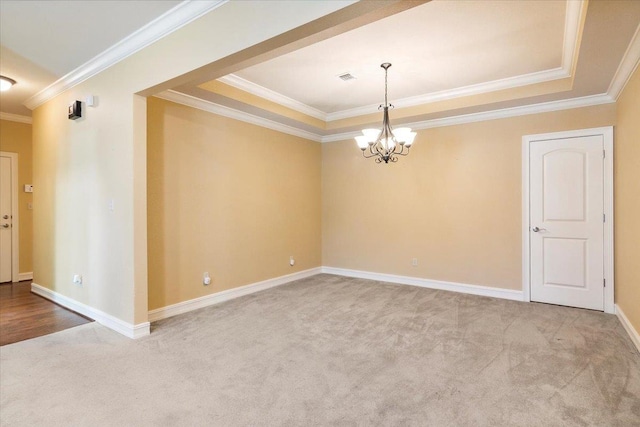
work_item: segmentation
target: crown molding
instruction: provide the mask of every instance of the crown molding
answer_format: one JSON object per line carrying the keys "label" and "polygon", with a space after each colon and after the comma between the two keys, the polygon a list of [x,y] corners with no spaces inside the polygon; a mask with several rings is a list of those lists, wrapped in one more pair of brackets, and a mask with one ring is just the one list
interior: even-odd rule
{"label": "crown molding", "polygon": [[[553,69],[512,77],[467,86],[399,99],[393,102],[394,108],[403,108],[416,106],[430,103],[486,93],[549,81],[569,77],[568,73],[561,68]],[[366,106],[360,107],[327,114],[327,122],[375,113],[378,111],[379,103]]]}
{"label": "crown molding", "polygon": [[[579,1],[568,1],[566,7],[561,67],[492,81],[405,98],[397,100],[393,103],[396,108],[403,108],[452,99],[466,96],[470,96],[550,81],[570,77],[572,72],[578,50],[579,38],[583,23],[583,15],[586,11],[586,0]],[[374,113],[378,111],[379,103],[327,114],[327,121],[332,121]]]}
{"label": "crown molding", "polygon": [[[399,108],[405,108],[435,102],[448,100],[465,96],[469,96],[549,81],[569,77],[569,72],[563,68],[558,68],[547,70],[492,81],[405,98],[394,101],[394,107]],[[293,109],[299,112],[329,122],[378,112],[379,103],[331,113],[326,113],[273,91],[231,74],[217,80],[252,94],[269,100]]]}
{"label": "crown molding", "polygon": [[576,58],[576,54],[579,49],[579,39],[587,10],[587,1],[582,0],[580,1],[567,1],[565,16],[565,27],[563,39],[563,46],[562,63],[561,67],[567,74],[567,76],[571,75],[573,66],[577,63]]}
{"label": "crown molding", "polygon": [[185,0],[149,23],[112,46],[50,85],[27,100],[23,105],[32,110],[65,91],[77,85],[128,57],[138,51],[177,30],[196,19],[230,0]]}
{"label": "crown molding", "polygon": [[[612,103],[616,100],[606,94],[601,94],[569,99],[508,108],[428,120],[401,124],[416,130],[448,126],[534,114]],[[323,136],[234,109],[189,95],[170,90],[154,95],[159,98],[219,115],[310,140],[323,143],[340,141],[350,139],[362,133],[357,131]]]}
{"label": "crown molding", "polygon": [[15,114],[0,112],[0,120],[3,120],[17,122],[21,123],[32,124],[32,118],[28,116],[19,115]]}
{"label": "crown molding", "polygon": [[[616,102],[613,98],[607,94],[600,94],[570,99],[555,101],[482,112],[422,121],[410,123],[404,123],[401,125],[417,130],[455,125],[520,116],[525,115],[542,113],[598,105]],[[325,136],[320,139],[322,143],[340,141],[352,138],[362,134],[358,131],[350,132]]]}
{"label": "crown molding", "polygon": [[156,97],[198,109],[226,117],[238,120],[266,128],[318,142],[321,142],[321,136],[317,134],[286,125],[241,111],[224,106],[189,95],[177,92],[172,90],[168,90],[155,95]]}
{"label": "crown molding", "polygon": [[312,107],[274,91],[249,81],[233,74],[229,74],[229,75],[219,78],[218,81],[249,93],[271,101],[299,112],[324,121],[327,121],[327,113]]}
{"label": "crown molding", "polygon": [[616,72],[607,91],[608,95],[617,100],[633,73],[640,63],[640,26],[639,24],[631,41],[628,46]]}
{"label": "crown molding", "polygon": [[[584,20],[583,16],[586,11],[586,0],[567,2],[565,17],[561,67],[477,84],[399,99],[393,103],[396,108],[404,108],[462,97],[475,95],[550,81],[570,77],[572,73],[578,49],[579,38]],[[217,79],[236,88],[295,110],[301,113],[329,122],[378,112],[379,103],[331,113],[327,113],[242,78],[233,74]]]}

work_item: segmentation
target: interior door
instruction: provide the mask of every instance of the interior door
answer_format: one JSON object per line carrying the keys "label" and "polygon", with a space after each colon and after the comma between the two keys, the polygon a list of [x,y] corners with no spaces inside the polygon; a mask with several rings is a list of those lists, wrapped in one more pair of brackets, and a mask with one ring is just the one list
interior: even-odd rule
{"label": "interior door", "polygon": [[2,156],[0,159],[0,282],[11,282],[12,278],[12,211],[12,165],[11,158]]}
{"label": "interior door", "polygon": [[530,181],[530,242],[531,300],[541,302],[599,310],[604,310],[604,145],[602,135],[580,137],[530,142]]}

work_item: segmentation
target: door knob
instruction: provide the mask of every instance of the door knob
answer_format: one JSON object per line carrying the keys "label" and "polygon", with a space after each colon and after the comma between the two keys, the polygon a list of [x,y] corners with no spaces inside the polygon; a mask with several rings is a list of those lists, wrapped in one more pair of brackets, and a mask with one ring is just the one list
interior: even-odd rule
{"label": "door knob", "polygon": [[536,232],[545,231],[547,230],[543,228],[540,228],[536,226],[537,227],[534,227],[533,226],[532,231]]}
{"label": "door knob", "polygon": [[8,219],[9,217],[9,216],[5,214],[5,216],[4,214],[2,218],[4,219]]}
{"label": "door knob", "polygon": [[1,226],[4,228],[9,228],[9,224],[2,224]]}

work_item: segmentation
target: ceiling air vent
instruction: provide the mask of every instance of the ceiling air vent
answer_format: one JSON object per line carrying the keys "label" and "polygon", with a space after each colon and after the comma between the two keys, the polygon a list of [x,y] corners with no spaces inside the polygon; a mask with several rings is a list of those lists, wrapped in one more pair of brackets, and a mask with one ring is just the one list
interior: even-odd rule
{"label": "ceiling air vent", "polygon": [[337,76],[342,80],[345,81],[353,80],[357,78],[351,74],[347,72],[348,73],[343,73]]}

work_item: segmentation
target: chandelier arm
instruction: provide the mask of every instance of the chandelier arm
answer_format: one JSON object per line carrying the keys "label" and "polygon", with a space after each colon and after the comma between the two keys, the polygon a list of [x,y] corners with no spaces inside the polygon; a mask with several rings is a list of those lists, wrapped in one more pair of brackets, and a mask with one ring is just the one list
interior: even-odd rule
{"label": "chandelier arm", "polygon": [[381,150],[380,149],[381,146],[378,139],[378,141],[376,141],[376,143],[371,146],[371,152],[374,154],[379,156],[383,154]]}
{"label": "chandelier arm", "polygon": [[369,153],[371,154],[366,154],[366,150],[363,150],[363,156],[366,158],[371,158],[375,156],[377,156],[380,154],[376,151],[378,150],[374,151],[374,145],[370,145],[369,148]]}

